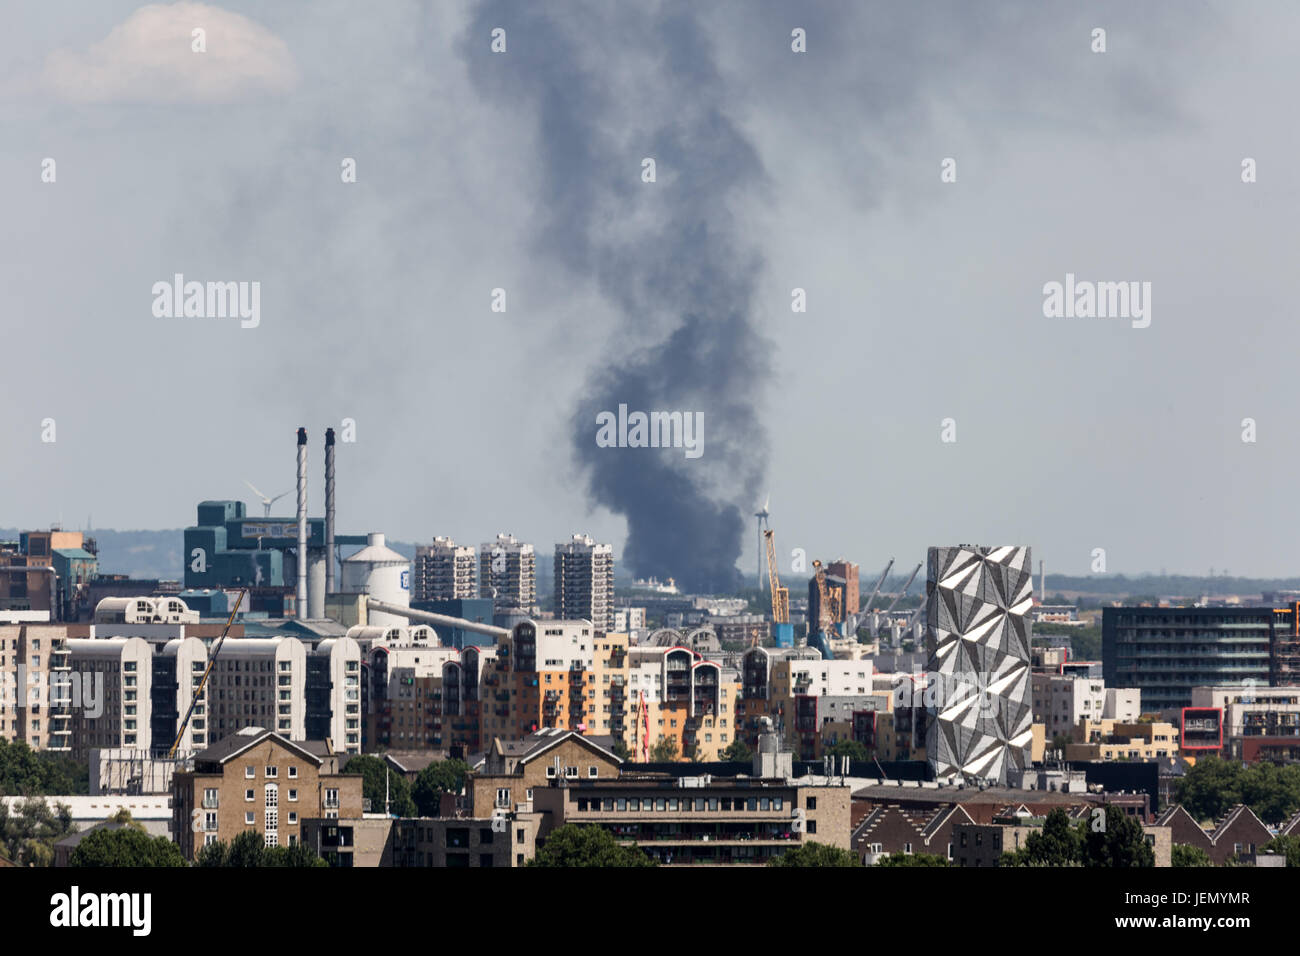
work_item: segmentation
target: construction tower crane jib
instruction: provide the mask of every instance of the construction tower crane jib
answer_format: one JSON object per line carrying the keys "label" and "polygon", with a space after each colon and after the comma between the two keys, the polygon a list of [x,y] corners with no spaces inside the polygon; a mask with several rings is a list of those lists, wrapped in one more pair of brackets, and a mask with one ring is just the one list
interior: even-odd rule
{"label": "construction tower crane jib", "polygon": [[780,585],[775,550],[773,530],[768,529],[763,532],[765,538],[772,612],[773,624],[789,624],[789,593],[787,588]]}

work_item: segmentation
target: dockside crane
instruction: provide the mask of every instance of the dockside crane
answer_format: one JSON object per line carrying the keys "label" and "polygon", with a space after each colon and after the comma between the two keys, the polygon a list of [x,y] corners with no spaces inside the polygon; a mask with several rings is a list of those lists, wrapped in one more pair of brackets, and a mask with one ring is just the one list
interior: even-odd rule
{"label": "dockside crane", "polygon": [[888,616],[900,600],[907,594],[921,567],[919,562],[909,577],[903,588],[883,613],[884,615]]}
{"label": "dockside crane", "polygon": [[[886,567],[877,581],[868,599],[860,604],[860,616],[869,612],[871,605],[878,595],[889,572],[895,563],[895,559],[891,557]],[[856,633],[856,626],[854,629]]]}

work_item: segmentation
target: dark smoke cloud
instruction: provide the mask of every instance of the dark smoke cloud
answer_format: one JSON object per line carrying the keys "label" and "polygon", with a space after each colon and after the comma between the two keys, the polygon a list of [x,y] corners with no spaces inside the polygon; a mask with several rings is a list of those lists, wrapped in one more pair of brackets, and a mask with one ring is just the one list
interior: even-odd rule
{"label": "dark smoke cloud", "polygon": [[[732,207],[742,196],[764,186],[763,172],[755,150],[723,109],[725,96],[707,31],[686,4],[646,11],[633,5],[488,3],[479,8],[469,42],[471,76],[501,104],[523,105],[537,126],[539,177],[536,246],[579,277],[592,277],[618,313],[618,325],[608,340],[605,365],[593,372],[572,421],[572,444],[595,502],[625,517],[629,531],[623,558],[637,575],[673,576],[686,590],[707,592],[734,589],[742,579],[737,569],[749,507],[758,497],[768,445],[754,408],[767,368],[766,349],[756,326],[753,293],[761,259],[739,229]],[[680,449],[611,449],[595,444],[596,415],[624,404],[631,410],[702,412],[704,455],[689,461]],[[495,26],[507,30],[508,53],[487,53],[487,38]],[[657,162],[657,183],[641,183],[641,159],[648,156]]]}

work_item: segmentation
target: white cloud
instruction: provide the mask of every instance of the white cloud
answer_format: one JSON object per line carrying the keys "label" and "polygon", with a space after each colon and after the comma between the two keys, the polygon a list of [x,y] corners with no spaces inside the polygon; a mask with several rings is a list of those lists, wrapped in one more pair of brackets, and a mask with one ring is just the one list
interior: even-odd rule
{"label": "white cloud", "polygon": [[[224,103],[265,95],[287,92],[297,84],[298,71],[285,43],[265,28],[243,16],[203,3],[186,0],[169,5],[153,4],[139,8],[101,40],[83,51],[57,50],[47,57],[41,78],[44,89],[63,100],[86,103]],[[193,51],[193,31],[199,27],[205,31],[206,52]]]}

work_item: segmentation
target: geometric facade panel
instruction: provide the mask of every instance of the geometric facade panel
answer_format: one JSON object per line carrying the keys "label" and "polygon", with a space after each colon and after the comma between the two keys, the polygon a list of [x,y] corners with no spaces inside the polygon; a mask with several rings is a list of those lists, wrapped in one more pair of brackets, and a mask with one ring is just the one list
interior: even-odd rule
{"label": "geometric facade panel", "polygon": [[963,546],[929,548],[926,611],[927,689],[926,754],[937,779],[952,776],[1006,785],[1011,771],[1029,766],[1032,718],[1030,654],[1032,591],[1032,566],[1029,548]]}

